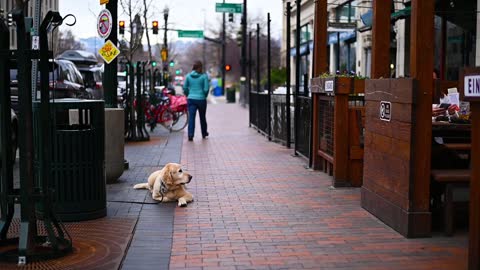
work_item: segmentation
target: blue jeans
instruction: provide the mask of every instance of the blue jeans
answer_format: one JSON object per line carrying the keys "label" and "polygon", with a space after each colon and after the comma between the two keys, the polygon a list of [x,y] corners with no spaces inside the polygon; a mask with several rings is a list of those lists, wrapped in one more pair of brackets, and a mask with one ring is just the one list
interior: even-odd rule
{"label": "blue jeans", "polygon": [[196,111],[198,110],[199,112],[200,120],[202,135],[203,137],[207,136],[208,131],[207,130],[206,113],[207,105],[207,101],[205,100],[188,99],[188,109],[189,115],[188,132],[188,136],[189,138],[193,138],[195,133]]}

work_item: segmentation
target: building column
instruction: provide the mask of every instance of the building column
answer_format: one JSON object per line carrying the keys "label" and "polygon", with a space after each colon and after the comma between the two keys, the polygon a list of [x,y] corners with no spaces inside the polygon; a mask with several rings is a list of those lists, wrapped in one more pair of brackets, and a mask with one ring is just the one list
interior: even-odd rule
{"label": "building column", "polygon": [[405,75],[405,56],[406,58],[405,51],[406,38],[405,27],[405,20],[400,20],[396,22],[396,30],[397,28],[396,34],[397,44],[396,61],[396,65],[395,69],[396,77],[404,77]]}
{"label": "building column", "polygon": [[390,15],[392,0],[373,0],[373,14],[372,37],[372,78],[390,78],[390,30],[391,26],[390,19]]}
{"label": "building column", "polygon": [[[476,40],[476,49],[475,64],[476,66],[480,66],[480,26],[479,28],[480,22],[480,13],[477,13],[477,17]],[[480,10],[480,0],[477,0],[477,10]]]}

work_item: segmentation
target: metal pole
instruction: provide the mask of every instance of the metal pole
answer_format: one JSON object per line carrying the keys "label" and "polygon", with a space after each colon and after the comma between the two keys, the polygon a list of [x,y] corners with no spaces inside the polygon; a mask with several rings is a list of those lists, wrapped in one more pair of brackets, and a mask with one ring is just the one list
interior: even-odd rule
{"label": "metal pole", "polygon": [[[10,104],[11,100],[10,79],[10,60],[8,55],[9,49],[10,32],[6,23],[1,17],[4,15],[0,15],[0,127],[1,149],[10,149],[12,141],[11,130],[11,115]],[[0,239],[2,240],[7,239],[8,230],[14,215],[14,203],[8,200],[9,194],[13,193],[14,188],[12,178],[13,180],[13,167],[10,161],[14,158],[11,151],[1,151],[1,161],[2,169],[0,172],[1,176],[0,181]],[[21,126],[23,123],[21,120],[20,122]],[[26,132],[22,132],[20,136]]]}
{"label": "metal pole", "polygon": [[[226,38],[226,22],[225,13],[222,13],[223,17],[222,28],[222,68],[221,66],[222,74],[222,82],[223,94],[226,94],[226,84],[225,80],[226,74],[225,68],[226,62]],[[225,3],[225,0],[223,0],[223,3]]]}
{"label": "metal pole", "polygon": [[[204,40],[202,41],[203,53],[203,63],[204,71],[207,71],[206,54],[206,40]],[[204,32],[206,29],[206,11],[207,10],[203,9],[204,17],[203,26]]]}
{"label": "metal pole", "polygon": [[[247,74],[247,58],[246,60],[247,54],[247,47],[246,43],[247,37],[246,38],[247,32],[247,0],[243,0],[243,7],[242,22],[241,20],[242,27],[241,31],[242,35],[241,59],[241,77],[246,78]],[[245,85],[246,81],[245,80],[241,80],[241,92],[244,98],[243,99],[243,106],[244,106],[248,103],[247,99]]]}
{"label": "metal pole", "polygon": [[[34,8],[33,25],[33,29],[32,35],[37,36],[38,36],[38,31],[40,24],[40,23],[42,16],[41,12],[42,8],[42,0],[35,0]],[[37,92],[38,64],[38,60],[35,58],[32,62],[31,79],[32,77],[31,84],[31,89],[32,100],[37,100]]]}
{"label": "metal pole", "polygon": [[[115,58],[110,64],[105,63],[105,68],[103,78],[105,108],[117,108],[117,87],[118,83],[117,74],[117,58]],[[106,9],[109,10],[112,15],[112,29],[111,33],[108,38],[111,42],[117,45],[118,41],[117,29],[118,11],[118,4],[117,0],[111,0],[106,4]]]}
{"label": "metal pole", "polygon": [[294,109],[294,139],[295,143],[294,148],[294,155],[297,155],[298,143],[299,138],[298,137],[297,127],[298,125],[298,100],[300,89],[300,28],[301,28],[300,24],[301,4],[301,0],[296,0],[296,34],[295,38],[296,42],[295,43],[296,47],[295,70],[295,82]]}
{"label": "metal pole", "polygon": [[260,91],[260,26],[257,22],[256,39],[257,39],[256,48],[256,83],[257,93],[261,92]]}
{"label": "metal pole", "polygon": [[270,13],[267,13],[267,74],[268,96],[268,108],[267,106],[268,117],[267,115],[268,123],[267,127],[268,133],[268,138],[270,142],[271,140],[271,97],[272,93],[271,84],[271,32],[270,24],[271,22]]}
{"label": "metal pole", "polygon": [[168,41],[167,36],[168,26],[167,28],[169,11],[168,7],[165,7],[164,12],[164,47],[167,51],[167,54],[168,56],[166,60],[163,64],[163,71],[162,75],[163,80],[163,84],[164,84],[166,88],[168,85],[167,75],[169,70],[169,63],[168,59],[170,55],[168,52]]}
{"label": "metal pole", "polygon": [[252,52],[252,33],[250,30],[249,35],[249,47],[248,51],[249,55],[248,66],[248,87],[249,103],[248,101],[249,107],[249,127],[251,127],[252,111],[252,103],[251,105],[252,97],[252,65],[253,61]]}
{"label": "metal pole", "polygon": [[257,90],[256,97],[256,126],[258,131],[260,130],[259,127],[259,114],[260,94],[259,96],[260,88],[260,27],[258,23],[257,24],[257,33],[256,31],[257,36],[257,40],[256,49],[257,49],[256,54],[256,86]]}
{"label": "metal pole", "polygon": [[286,54],[286,93],[286,114],[287,132],[286,147],[289,148],[291,147],[291,106],[290,102],[291,96],[291,76],[290,78],[291,72],[291,51],[290,53],[291,43],[290,35],[291,29],[291,3],[287,1],[286,16]]}

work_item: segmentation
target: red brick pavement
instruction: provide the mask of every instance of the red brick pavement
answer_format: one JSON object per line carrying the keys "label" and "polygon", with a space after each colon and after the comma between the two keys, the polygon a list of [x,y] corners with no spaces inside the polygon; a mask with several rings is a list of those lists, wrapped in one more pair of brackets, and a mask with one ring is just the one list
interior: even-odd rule
{"label": "red brick pavement", "polygon": [[181,161],[194,176],[189,188],[196,200],[186,208],[176,208],[174,223],[174,233],[170,269],[466,269],[467,251],[467,237],[465,233],[449,238],[440,235],[425,239],[406,239],[361,208],[359,188],[330,189],[330,178],[325,174],[304,169],[305,160],[291,156],[292,150],[268,141],[248,126],[248,111],[235,104],[209,105],[208,114],[210,136],[207,140],[197,139],[189,143],[185,137]]}

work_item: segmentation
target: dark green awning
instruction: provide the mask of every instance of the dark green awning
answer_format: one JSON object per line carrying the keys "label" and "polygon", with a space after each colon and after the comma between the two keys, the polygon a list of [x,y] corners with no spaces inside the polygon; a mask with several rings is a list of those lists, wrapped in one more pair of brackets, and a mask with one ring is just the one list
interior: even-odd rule
{"label": "dark green awning", "polygon": [[399,19],[404,19],[410,16],[411,12],[411,8],[410,6],[403,9],[397,11],[391,14],[391,20],[395,21]]}
{"label": "dark green awning", "polygon": [[[391,14],[391,20],[394,21],[401,19],[404,19],[410,16],[411,12],[411,8],[410,6],[403,9],[397,11]],[[361,28],[367,29],[367,30],[371,29],[373,17],[373,10],[370,10],[362,15],[361,14],[361,19],[364,25],[365,26]]]}

